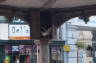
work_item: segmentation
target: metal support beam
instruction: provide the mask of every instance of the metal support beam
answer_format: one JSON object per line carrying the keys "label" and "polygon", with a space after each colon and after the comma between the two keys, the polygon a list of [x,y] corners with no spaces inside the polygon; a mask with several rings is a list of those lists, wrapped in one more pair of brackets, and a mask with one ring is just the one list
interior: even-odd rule
{"label": "metal support beam", "polygon": [[0,46],[0,63],[4,63],[5,53],[5,47],[1,45]]}

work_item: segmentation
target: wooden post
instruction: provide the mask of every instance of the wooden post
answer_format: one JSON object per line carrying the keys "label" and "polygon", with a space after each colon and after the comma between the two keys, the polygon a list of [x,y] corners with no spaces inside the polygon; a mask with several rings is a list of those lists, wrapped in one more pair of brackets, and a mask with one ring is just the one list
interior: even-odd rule
{"label": "wooden post", "polygon": [[40,12],[36,11],[35,12],[31,12],[30,16],[28,20],[28,22],[30,26],[31,38],[34,39],[40,39],[41,37],[40,22]]}

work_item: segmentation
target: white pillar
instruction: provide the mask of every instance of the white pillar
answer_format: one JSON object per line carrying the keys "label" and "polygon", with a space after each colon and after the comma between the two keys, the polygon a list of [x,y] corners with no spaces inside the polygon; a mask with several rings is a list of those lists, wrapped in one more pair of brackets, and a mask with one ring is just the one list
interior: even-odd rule
{"label": "white pillar", "polygon": [[50,63],[50,57],[49,48],[48,41],[46,40],[40,40],[42,41],[38,41],[38,43],[35,42],[37,46],[37,63]]}

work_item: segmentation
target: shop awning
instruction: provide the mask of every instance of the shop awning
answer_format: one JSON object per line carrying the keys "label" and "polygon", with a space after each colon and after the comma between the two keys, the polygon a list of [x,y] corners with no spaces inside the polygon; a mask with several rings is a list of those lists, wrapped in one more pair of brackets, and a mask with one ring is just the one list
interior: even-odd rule
{"label": "shop awning", "polygon": [[0,40],[0,45],[34,45],[34,43],[35,45],[34,40]]}

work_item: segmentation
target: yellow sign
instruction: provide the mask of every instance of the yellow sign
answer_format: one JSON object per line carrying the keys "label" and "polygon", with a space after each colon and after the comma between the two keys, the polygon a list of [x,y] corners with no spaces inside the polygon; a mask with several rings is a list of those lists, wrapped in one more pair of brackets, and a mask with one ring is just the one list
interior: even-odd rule
{"label": "yellow sign", "polygon": [[69,52],[70,50],[70,46],[66,45],[62,48],[64,48],[64,51]]}

